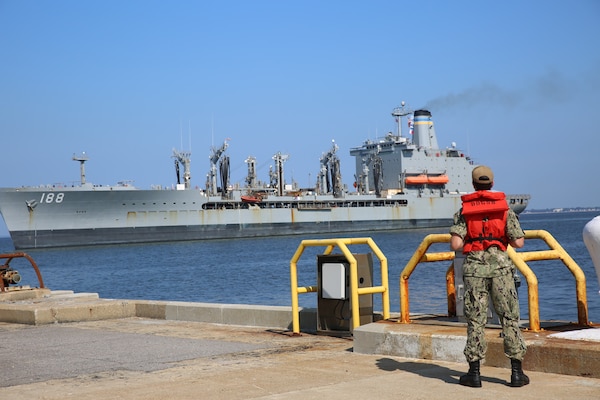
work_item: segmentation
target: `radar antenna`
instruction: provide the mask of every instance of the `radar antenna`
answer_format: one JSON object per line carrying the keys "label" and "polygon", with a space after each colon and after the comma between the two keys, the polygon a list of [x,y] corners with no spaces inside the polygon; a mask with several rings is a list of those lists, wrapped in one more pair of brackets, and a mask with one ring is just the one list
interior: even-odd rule
{"label": "radar antenna", "polygon": [[85,162],[89,160],[89,159],[85,152],[83,152],[79,155],[77,155],[73,154],[72,160],[80,162],[80,174],[81,186],[85,185],[86,181],[85,170]]}
{"label": "radar antenna", "polygon": [[412,114],[413,112],[414,111],[409,108],[405,108],[406,103],[403,100],[401,103],[401,107],[397,107],[393,109],[391,115],[395,117],[397,124],[398,128],[397,126],[398,136],[402,138],[402,117]]}

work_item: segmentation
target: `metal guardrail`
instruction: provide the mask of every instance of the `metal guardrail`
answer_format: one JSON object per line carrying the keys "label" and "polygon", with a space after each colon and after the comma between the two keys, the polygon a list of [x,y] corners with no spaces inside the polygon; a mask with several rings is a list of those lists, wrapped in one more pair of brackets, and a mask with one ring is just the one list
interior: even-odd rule
{"label": "metal guardrail", "polygon": [[[537,332],[541,330],[540,325],[539,309],[538,284],[537,278],[526,262],[558,259],[569,269],[576,281],[576,291],[578,315],[578,325],[589,326],[586,291],[586,278],[582,270],[551,234],[543,230],[525,230],[525,239],[543,239],[551,250],[529,252],[523,251],[518,252],[508,245],[507,253],[513,262],[526,279],[528,287],[529,327],[531,331]],[[408,282],[411,275],[419,263],[454,260],[455,255],[453,251],[433,253],[426,253],[430,246],[435,243],[449,243],[451,234],[432,234],[425,237],[403,270],[400,277],[400,293],[401,323],[410,323],[409,306],[409,291]],[[455,312],[453,264],[446,272],[449,315]]]}
{"label": "metal guardrail", "polygon": [[536,332],[540,330],[540,322],[538,300],[538,283],[537,278],[533,272],[526,263],[527,261],[560,260],[566,266],[574,277],[576,282],[576,293],[578,316],[578,324],[584,326],[589,326],[588,315],[585,274],[577,264],[549,232],[542,230],[530,230],[525,232],[525,239],[541,239],[547,244],[550,250],[525,252],[516,252],[513,248],[509,247],[507,251],[509,255],[519,270],[527,280],[530,323],[530,329]]}
{"label": "metal guardrail", "polygon": [[[400,323],[410,323],[409,308],[409,278],[419,263],[445,261],[449,260],[453,261],[456,253],[452,251],[433,253],[426,253],[430,246],[435,243],[449,243],[451,234],[430,234],[425,237],[401,273],[400,278],[400,308],[401,312]],[[450,300],[450,291],[447,284],[448,296]]]}
{"label": "metal guardrail", "polygon": [[[299,309],[298,294],[314,292],[318,291],[318,285],[302,287],[298,287],[297,264],[306,247],[323,246],[327,246],[323,254],[328,255],[333,251],[336,246],[340,249],[350,264],[350,290],[353,328],[360,326],[359,302],[359,295],[373,294],[378,293],[382,293],[382,313],[384,319],[390,319],[389,291],[387,259],[375,243],[371,238],[339,238],[335,239],[303,240],[300,244],[290,262],[291,289],[292,299],[292,318],[293,334],[300,334]],[[358,245],[356,244],[368,245],[380,261],[381,267],[381,286],[365,287],[358,287],[358,274],[357,261],[346,245]]]}

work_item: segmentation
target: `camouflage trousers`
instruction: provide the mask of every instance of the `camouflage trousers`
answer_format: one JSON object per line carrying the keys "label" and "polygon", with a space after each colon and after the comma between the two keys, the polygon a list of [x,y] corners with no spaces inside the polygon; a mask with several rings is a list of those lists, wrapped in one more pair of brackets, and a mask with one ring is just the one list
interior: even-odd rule
{"label": "camouflage trousers", "polygon": [[526,346],[518,325],[520,313],[518,299],[512,273],[493,278],[482,278],[470,276],[463,277],[465,285],[465,294],[464,313],[467,320],[467,342],[464,350],[464,354],[468,362],[484,359],[487,349],[487,342],[485,336],[485,326],[487,322],[487,313],[490,296],[494,308],[501,322],[504,342],[504,354],[511,359],[523,360],[526,352]]}

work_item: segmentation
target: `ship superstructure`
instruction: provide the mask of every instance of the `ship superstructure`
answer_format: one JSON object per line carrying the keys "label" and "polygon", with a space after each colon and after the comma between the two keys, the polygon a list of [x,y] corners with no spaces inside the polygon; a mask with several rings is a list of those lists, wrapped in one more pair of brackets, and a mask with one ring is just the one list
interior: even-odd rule
{"label": "ship superstructure", "polygon": [[[337,143],[332,142],[331,148],[321,156],[315,188],[301,189],[285,182],[284,165],[288,155],[277,152],[267,182],[259,181],[256,171],[256,159],[251,155],[245,160],[248,170],[244,183],[231,184],[226,140],[219,148],[212,148],[205,189],[193,189],[191,183],[190,152],[173,151],[177,183],[174,190],[159,188],[140,190],[124,182],[114,186],[95,186],[85,181],[84,163],[89,159],[85,155],[74,157],[81,165],[81,185],[10,188],[0,188],[0,209],[16,249],[90,245],[232,238],[301,234],[325,234],[449,226],[453,215],[461,206],[460,196],[473,190],[470,180],[473,164],[469,157],[453,145],[440,150],[430,111],[425,110],[409,111],[403,105],[392,112],[398,123],[397,131],[377,140],[369,140],[349,152],[355,159],[354,189],[347,190],[342,183]],[[517,212],[523,211],[527,205],[529,195],[508,195],[509,205]],[[411,134],[402,135],[402,120],[411,115]],[[184,168],[182,180],[180,166]]]}
{"label": "ship superstructure", "polygon": [[472,191],[471,174],[473,166],[469,157],[459,150],[454,145],[450,148],[440,149],[437,143],[437,139],[430,112],[426,110],[416,110],[414,114],[412,140],[403,136],[399,127],[397,134],[388,133],[385,138],[375,141],[365,141],[361,147],[351,149],[350,154],[355,156],[356,164],[358,191],[364,194],[374,192],[378,195],[410,194],[422,197],[440,197],[452,193],[457,194]]}

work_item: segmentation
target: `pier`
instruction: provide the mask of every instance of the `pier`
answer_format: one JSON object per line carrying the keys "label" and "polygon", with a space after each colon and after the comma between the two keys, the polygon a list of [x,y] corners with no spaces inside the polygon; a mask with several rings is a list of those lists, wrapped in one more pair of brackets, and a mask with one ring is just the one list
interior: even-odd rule
{"label": "pier", "polygon": [[600,393],[600,340],[597,325],[587,328],[583,335],[576,325],[542,322],[541,332],[523,331],[529,348],[523,366],[532,383],[519,389],[507,386],[510,373],[497,328],[488,328],[489,349],[482,370],[483,388],[477,389],[460,386],[457,378],[468,369],[461,351],[467,336],[465,325],[435,316],[413,316],[411,324],[396,323],[397,317],[360,326],[350,335],[330,336],[315,332],[315,309],[300,309],[301,334],[292,334],[292,307],[102,299],[96,294],[36,289],[37,296],[25,298],[17,293],[3,293],[0,303],[0,341],[3,350],[0,395],[13,399],[117,398],[126,399],[237,399],[376,398],[383,399],[412,398],[447,399],[450,393],[463,399],[515,395],[522,399],[557,398],[596,399]]}
{"label": "pier", "polygon": [[[400,314],[391,314],[388,300],[387,259],[369,238],[303,240],[290,263],[292,296],[292,307],[143,300],[103,299],[95,293],[77,293],[67,290],[51,290],[45,286],[35,262],[24,253],[7,254],[1,275],[3,282],[0,292],[0,346],[2,350],[0,395],[12,399],[118,398],[125,399],[301,399],[310,398],[447,399],[450,394],[466,399],[516,396],[521,399],[558,398],[594,399],[600,397],[600,325],[588,320],[584,277],[579,268],[559,245],[537,231],[526,231],[527,238],[543,237],[553,250],[515,253],[510,256],[527,279],[530,318],[519,323],[529,350],[522,364],[532,383],[520,388],[509,387],[510,363],[504,353],[500,326],[491,317],[486,330],[488,349],[482,367],[482,389],[459,386],[459,378],[468,368],[463,352],[466,341],[466,324],[457,309],[455,300],[454,261],[447,271],[448,315],[410,314],[407,294],[409,277],[418,263],[454,260],[454,252],[426,253],[431,244],[448,240],[448,235],[428,235],[402,273]],[[299,293],[321,293],[330,283],[306,287],[298,287],[296,264],[306,246],[325,246],[325,262],[338,260],[331,253],[335,246],[341,250],[349,264],[349,287],[352,318],[347,330],[321,326],[322,309],[300,308],[297,299]],[[577,281],[577,321],[540,321],[537,302],[537,280],[525,262],[540,259],[561,259]],[[369,258],[350,253],[346,246],[352,244],[368,244],[380,261],[381,286],[372,286],[368,279],[359,287],[358,270],[370,263]],[[36,273],[40,287],[8,287],[21,282],[20,274],[8,264],[15,257],[27,257]],[[382,294],[383,311],[369,310],[368,322],[363,322],[359,294]]]}

